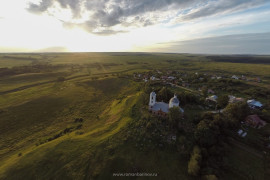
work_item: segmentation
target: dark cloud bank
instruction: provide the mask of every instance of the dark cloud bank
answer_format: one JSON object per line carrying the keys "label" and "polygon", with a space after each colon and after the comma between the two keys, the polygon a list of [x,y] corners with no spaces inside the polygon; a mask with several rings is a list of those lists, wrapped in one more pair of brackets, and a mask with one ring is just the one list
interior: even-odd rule
{"label": "dark cloud bank", "polygon": [[210,54],[264,54],[266,55],[270,53],[270,32],[266,33],[246,34],[231,35],[216,37],[199,39],[187,41],[181,41],[170,43],[162,43],[162,47],[167,47],[165,48],[157,48],[152,50],[155,51],[163,52],[186,53]]}
{"label": "dark cloud bank", "polygon": [[[168,17],[162,17],[163,13],[174,11],[178,11],[178,17],[174,17],[180,22],[187,21],[208,16],[210,16],[222,13],[228,13],[237,11],[260,5],[268,1],[266,0],[209,0],[205,1],[199,0],[42,0],[39,4],[29,3],[28,11],[36,14],[47,13],[49,9],[55,8],[56,4],[59,4],[61,8],[68,9],[72,12],[74,20],[82,18],[82,14],[89,13],[89,17],[84,22],[80,23],[69,22],[63,21],[64,25],[71,27],[76,26],[84,27],[88,32],[103,35],[113,34],[126,31],[124,27],[139,27],[152,25],[166,21]],[[124,30],[113,30],[116,25],[120,25]]]}

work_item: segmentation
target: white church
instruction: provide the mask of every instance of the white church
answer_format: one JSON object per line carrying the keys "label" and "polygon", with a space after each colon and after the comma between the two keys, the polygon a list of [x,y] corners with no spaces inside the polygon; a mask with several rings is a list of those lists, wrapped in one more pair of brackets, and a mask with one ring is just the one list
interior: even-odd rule
{"label": "white church", "polygon": [[184,110],[181,108],[179,106],[180,102],[175,94],[170,100],[168,104],[164,102],[157,102],[156,99],[156,94],[155,92],[151,92],[150,94],[149,107],[149,111],[153,113],[155,115],[166,117],[169,111],[169,108],[176,107],[178,107],[183,114]]}

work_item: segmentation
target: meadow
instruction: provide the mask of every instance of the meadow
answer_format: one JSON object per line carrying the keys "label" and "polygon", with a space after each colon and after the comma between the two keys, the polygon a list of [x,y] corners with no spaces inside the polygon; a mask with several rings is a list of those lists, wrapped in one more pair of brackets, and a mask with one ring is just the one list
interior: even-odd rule
{"label": "meadow", "polygon": [[[152,151],[141,151],[136,148],[133,141],[127,140],[128,124],[137,120],[130,113],[134,105],[139,104],[141,109],[145,108],[141,102],[141,89],[145,85],[141,82],[134,82],[131,75],[134,73],[145,72],[158,69],[230,75],[244,75],[263,79],[262,83],[255,85],[270,89],[269,83],[270,79],[270,65],[268,60],[257,63],[227,62],[222,58],[222,62],[216,61],[204,55],[176,54],[146,53],[36,53],[31,54],[0,54],[0,179],[112,179],[112,173],[121,172],[131,172],[136,171],[158,173],[158,179],[195,179],[187,174],[187,165],[188,159],[181,156],[170,148],[157,148]],[[228,161],[234,164],[234,168],[229,171],[229,175],[223,179],[230,179],[240,172],[237,166],[243,166],[245,171],[253,167],[260,170],[251,171],[247,176],[257,179],[263,179],[265,175],[259,175],[264,167],[263,160],[259,160],[251,154],[234,147]],[[234,162],[239,157],[241,162]],[[244,166],[248,163],[249,167]]]}

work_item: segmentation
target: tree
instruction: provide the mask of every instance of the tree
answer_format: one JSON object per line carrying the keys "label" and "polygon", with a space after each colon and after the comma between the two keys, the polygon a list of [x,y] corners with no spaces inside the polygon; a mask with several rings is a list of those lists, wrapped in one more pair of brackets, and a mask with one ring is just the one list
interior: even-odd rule
{"label": "tree", "polygon": [[207,119],[204,119],[200,121],[196,128],[195,133],[195,138],[200,145],[203,146],[210,146],[214,145],[217,141],[218,136],[220,133],[220,131],[219,126],[214,123],[210,123],[213,122]]}
{"label": "tree", "polygon": [[180,108],[178,107],[173,107],[169,109],[168,118],[169,116],[169,121],[172,126],[177,126],[177,125],[179,122],[182,115],[181,111],[180,113]]}
{"label": "tree", "polygon": [[218,108],[224,108],[228,105],[229,99],[230,98],[226,95],[223,95],[219,96],[217,100],[217,104]]}
{"label": "tree", "polygon": [[202,178],[205,180],[217,180],[219,179],[215,176],[217,175],[206,175]]}
{"label": "tree", "polygon": [[173,95],[173,93],[165,87],[163,87],[158,93],[158,98],[161,100],[168,102]]}
{"label": "tree", "polygon": [[232,125],[236,125],[241,121],[249,114],[250,110],[246,102],[240,102],[236,103],[233,103],[228,105],[225,109],[225,115],[226,115],[228,120],[231,120]]}
{"label": "tree", "polygon": [[200,168],[201,159],[202,159],[201,155],[201,151],[199,147],[197,146],[196,145],[193,149],[193,152],[191,156],[190,160],[188,164],[188,172],[190,175],[197,176],[199,174]]}
{"label": "tree", "polygon": [[202,89],[202,93],[204,98],[206,98],[208,94],[208,89],[205,85]]}
{"label": "tree", "polygon": [[152,89],[150,83],[146,83],[144,87],[144,91],[148,96],[152,91]]}

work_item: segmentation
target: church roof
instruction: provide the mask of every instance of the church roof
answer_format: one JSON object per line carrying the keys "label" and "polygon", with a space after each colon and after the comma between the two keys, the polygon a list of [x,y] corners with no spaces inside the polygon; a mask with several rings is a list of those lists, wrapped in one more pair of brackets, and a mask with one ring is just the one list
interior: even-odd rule
{"label": "church roof", "polygon": [[169,105],[167,103],[161,102],[156,102],[154,106],[153,105],[152,110],[157,111],[161,110],[163,112],[168,113],[169,111]]}

